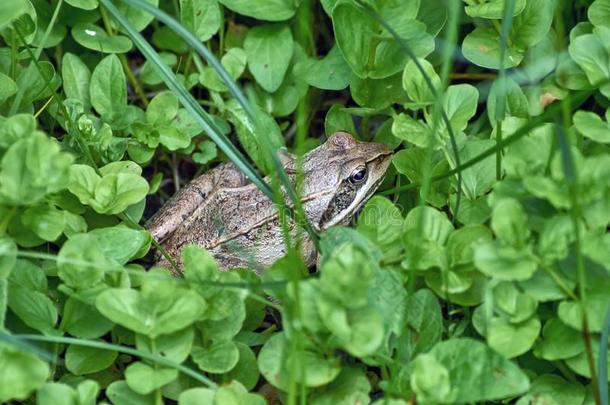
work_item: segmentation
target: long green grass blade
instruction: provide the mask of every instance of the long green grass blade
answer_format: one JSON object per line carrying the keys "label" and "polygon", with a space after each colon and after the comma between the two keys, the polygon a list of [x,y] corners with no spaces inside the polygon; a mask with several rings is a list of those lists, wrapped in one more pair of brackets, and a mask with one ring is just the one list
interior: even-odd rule
{"label": "long green grass blade", "polygon": [[18,348],[26,353],[32,353],[48,362],[52,362],[55,361],[54,356],[48,351],[30,343],[23,339],[18,338],[13,335],[9,334],[4,331],[0,330],[0,341]]}
{"label": "long green grass blade", "polygon": [[[119,352],[135,356],[152,361],[163,366],[173,368],[211,388],[216,388],[217,384],[204,375],[180,364],[174,362],[162,356],[124,346],[99,341],[57,336],[49,336],[30,334],[9,335],[4,332],[0,332],[0,340],[22,347],[25,345],[31,346],[26,342],[33,341],[75,345]],[[15,341],[20,344],[17,345]]]}
{"label": "long green grass blade", "polygon": [[[257,114],[241,90],[213,53],[206,47],[192,33],[176,20],[158,8],[143,0],[123,0],[129,5],[145,11],[151,14],[157,19],[165,24],[177,34],[210,64],[227,86],[231,94],[239,103],[252,121],[254,127],[260,135],[257,139],[261,140],[261,145],[267,156],[272,163],[275,170],[273,174],[278,176],[294,207],[299,224],[305,228],[311,238],[317,246],[318,242],[317,234],[309,222],[303,210],[301,202],[276,152],[272,147],[268,139],[260,132],[261,125]],[[268,194],[269,198],[280,204],[285,202],[281,199],[274,199],[272,195]],[[138,48],[142,49],[130,31],[129,33]],[[110,0],[101,0],[104,5],[110,4]],[[130,23],[123,18],[124,22],[120,22],[122,26]],[[268,193],[256,183],[263,192]],[[115,18],[116,14],[109,9]],[[134,29],[134,34],[139,35]]]}

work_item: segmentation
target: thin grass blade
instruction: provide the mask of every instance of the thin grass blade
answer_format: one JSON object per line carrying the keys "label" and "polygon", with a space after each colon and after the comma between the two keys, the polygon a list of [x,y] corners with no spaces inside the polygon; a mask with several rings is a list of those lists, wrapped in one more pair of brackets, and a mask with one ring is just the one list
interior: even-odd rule
{"label": "thin grass blade", "polygon": [[98,341],[66,337],[29,334],[10,335],[4,332],[0,332],[0,340],[19,347],[30,347],[29,341],[34,341],[63,344],[67,344],[106,350],[114,351],[127,354],[152,361],[158,364],[175,369],[184,374],[189,376],[210,388],[216,388],[217,384],[204,375],[180,364],[174,362],[162,356],[124,346]]}
{"label": "thin grass blade", "polygon": [[600,340],[598,364],[598,376],[599,394],[601,405],[609,405],[608,378],[608,372],[607,368],[608,360],[608,341],[610,337],[610,304],[606,310],[605,317]]}

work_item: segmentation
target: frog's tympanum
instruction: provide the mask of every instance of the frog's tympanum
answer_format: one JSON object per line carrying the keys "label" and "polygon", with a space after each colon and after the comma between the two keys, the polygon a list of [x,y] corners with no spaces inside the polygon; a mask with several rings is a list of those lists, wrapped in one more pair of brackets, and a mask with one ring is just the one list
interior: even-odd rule
{"label": "frog's tympanum", "polygon": [[[152,235],[178,263],[182,247],[188,244],[195,244],[209,250],[223,269],[234,267],[247,267],[260,272],[285,254],[281,225],[275,205],[231,163],[224,163],[193,180],[168,201],[146,224]],[[309,221],[318,232],[337,224],[346,224],[371,196],[380,184],[391,159],[391,151],[383,144],[360,142],[347,133],[339,132],[330,137],[325,143],[304,155],[299,169],[295,158],[290,155],[284,155],[284,166],[291,179],[296,180],[298,169],[302,170],[302,182],[299,190],[303,207]],[[302,235],[302,253],[306,264],[311,265],[316,262],[316,250],[304,231],[298,231],[296,224],[290,224],[293,235]],[[165,260],[161,259],[158,264],[167,266]]]}

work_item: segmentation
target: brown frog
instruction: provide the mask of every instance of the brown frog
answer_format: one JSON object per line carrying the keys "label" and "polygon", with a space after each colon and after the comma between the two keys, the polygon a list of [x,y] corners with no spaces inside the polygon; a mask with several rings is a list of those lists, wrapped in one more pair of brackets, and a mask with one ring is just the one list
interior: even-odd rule
{"label": "brown frog", "polygon": [[[222,269],[234,267],[248,267],[259,273],[285,254],[284,240],[276,206],[231,163],[224,163],[193,180],[169,200],[150,220],[146,226],[156,240],[160,242],[170,255],[178,262],[182,247],[188,244],[196,244],[208,250],[216,259]],[[357,141],[349,133],[339,132],[333,135],[323,144],[304,155],[301,165],[303,177],[300,193],[303,208],[313,228],[320,232],[336,224],[347,224],[353,216],[373,194],[381,182],[391,160],[391,150],[384,145]],[[291,235],[302,235],[302,254],[307,265],[315,264],[316,252],[312,242],[303,231],[297,233],[297,225],[290,223]],[[293,182],[297,175],[297,164],[294,156],[286,154],[282,163]],[[165,259],[160,259],[157,264],[167,266]]]}

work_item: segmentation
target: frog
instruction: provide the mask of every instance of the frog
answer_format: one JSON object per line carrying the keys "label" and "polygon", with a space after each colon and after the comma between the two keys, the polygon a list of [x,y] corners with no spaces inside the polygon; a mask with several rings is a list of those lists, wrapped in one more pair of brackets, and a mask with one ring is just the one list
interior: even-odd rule
{"label": "frog", "polygon": [[[180,252],[185,245],[193,244],[206,249],[213,256],[221,270],[233,268],[248,268],[260,275],[267,268],[286,254],[284,231],[276,205],[231,162],[224,162],[192,180],[167,201],[146,223],[145,227],[176,264],[173,271],[181,272]],[[299,159],[288,153],[281,153],[281,163],[293,185],[300,178],[298,191],[303,212],[314,230],[320,233],[335,225],[348,225],[381,184],[391,161],[392,151],[385,144],[357,140],[347,132],[339,131],[330,136],[324,143],[306,153]],[[287,220],[287,227],[291,236],[299,239],[300,253],[305,264],[310,268],[316,264],[318,257],[314,242],[293,220]],[[157,252],[155,265],[170,268],[168,260]],[[264,180],[269,181],[268,175]]]}

